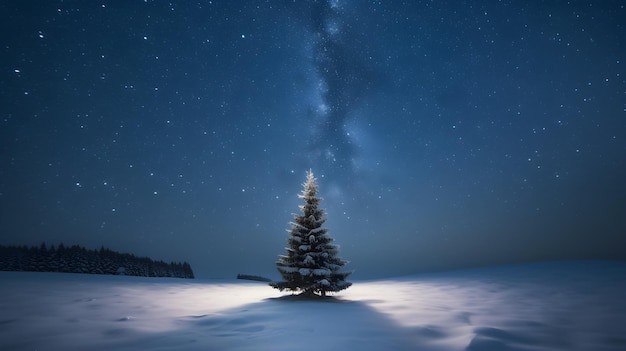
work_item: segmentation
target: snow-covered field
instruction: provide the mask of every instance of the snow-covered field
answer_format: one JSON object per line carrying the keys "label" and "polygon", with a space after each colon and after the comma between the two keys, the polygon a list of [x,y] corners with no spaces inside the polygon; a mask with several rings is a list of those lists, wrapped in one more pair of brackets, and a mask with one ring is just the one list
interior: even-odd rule
{"label": "snow-covered field", "polygon": [[626,262],[576,261],[506,266],[369,281],[354,281],[354,286],[324,301],[304,301],[292,298],[261,283],[230,280],[190,280],[48,273],[0,272],[0,350],[360,350],[486,350],[491,351],[526,350],[626,350]]}

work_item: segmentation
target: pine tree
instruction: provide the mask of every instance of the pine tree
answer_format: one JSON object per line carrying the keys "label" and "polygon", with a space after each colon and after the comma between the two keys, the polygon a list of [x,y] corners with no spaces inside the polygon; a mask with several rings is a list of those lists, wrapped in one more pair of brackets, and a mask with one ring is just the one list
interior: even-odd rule
{"label": "pine tree", "polygon": [[277,268],[284,281],[271,283],[269,285],[280,290],[300,291],[307,296],[318,293],[325,297],[326,292],[336,292],[347,288],[353,284],[345,280],[352,272],[340,272],[340,270],[347,262],[337,257],[338,251],[338,246],[332,243],[334,239],[328,235],[327,229],[322,226],[326,220],[325,211],[318,207],[321,200],[317,195],[318,187],[313,172],[309,170],[303,191],[298,197],[304,200],[305,204],[299,206],[302,214],[294,214],[294,221],[290,223],[291,227],[288,231],[290,235],[287,241],[288,245],[286,255],[280,255],[277,263]]}

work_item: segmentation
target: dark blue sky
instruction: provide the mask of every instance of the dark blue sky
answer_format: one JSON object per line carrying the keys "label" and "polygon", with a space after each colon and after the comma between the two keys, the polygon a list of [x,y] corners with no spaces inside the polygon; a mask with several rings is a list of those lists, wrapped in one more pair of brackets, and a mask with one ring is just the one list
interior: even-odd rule
{"label": "dark blue sky", "polygon": [[20,1],[0,3],[0,244],[78,244],[93,248],[101,246],[158,259],[190,262],[198,277],[231,277],[238,273],[276,275],[274,261],[284,250],[291,213],[298,211],[300,186],[309,167],[316,173],[328,218],[326,225],[357,277],[364,278],[532,260],[599,258],[626,260],[626,33],[623,1],[586,2],[468,1],[464,2],[398,1]]}

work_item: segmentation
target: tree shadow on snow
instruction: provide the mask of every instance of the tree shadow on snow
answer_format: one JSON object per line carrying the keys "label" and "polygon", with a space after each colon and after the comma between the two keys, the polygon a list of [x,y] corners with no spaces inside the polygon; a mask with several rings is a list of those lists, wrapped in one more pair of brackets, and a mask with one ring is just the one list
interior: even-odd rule
{"label": "tree shadow on snow", "polygon": [[232,348],[243,348],[247,345],[253,345],[255,349],[292,350],[416,350],[416,345],[412,340],[412,334],[394,322],[385,315],[377,311],[363,302],[348,300],[332,296],[321,297],[316,296],[286,295],[278,298],[268,298],[260,302],[242,306],[213,315],[195,316],[187,318],[183,323],[190,323],[207,334],[232,344]]}
{"label": "tree shadow on snow", "polygon": [[361,351],[396,350],[431,350],[422,348],[424,344],[417,341],[426,336],[398,325],[388,317],[361,301],[354,301],[332,296],[322,297],[310,297],[287,295],[277,298],[268,298],[261,301],[214,313],[179,317],[174,330],[152,333],[145,333],[134,338],[120,340],[109,345],[118,350],[141,348],[155,350],[311,350],[357,350]]}

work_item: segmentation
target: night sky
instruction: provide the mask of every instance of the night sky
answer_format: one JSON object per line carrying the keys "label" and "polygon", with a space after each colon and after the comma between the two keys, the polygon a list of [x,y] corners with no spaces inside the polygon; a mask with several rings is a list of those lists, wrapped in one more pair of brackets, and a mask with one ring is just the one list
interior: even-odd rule
{"label": "night sky", "polygon": [[199,278],[232,277],[238,273],[277,276],[275,261],[286,245],[288,224],[301,202],[297,197],[309,169],[315,172],[328,219],[325,225],[357,279],[496,264],[559,259],[626,259],[626,9],[623,1],[219,1],[10,1],[0,2],[0,244],[76,244],[90,248],[104,247],[167,261],[188,261]]}

